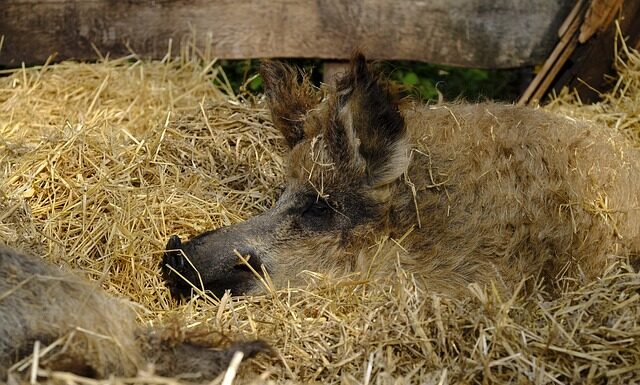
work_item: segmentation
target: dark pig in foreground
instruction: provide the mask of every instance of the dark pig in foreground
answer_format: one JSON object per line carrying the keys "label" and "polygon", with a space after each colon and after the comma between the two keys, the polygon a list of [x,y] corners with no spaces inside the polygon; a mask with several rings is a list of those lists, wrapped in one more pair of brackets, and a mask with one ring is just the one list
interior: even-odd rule
{"label": "dark pig in foreground", "polygon": [[541,276],[547,283],[564,276],[586,281],[601,273],[610,254],[637,257],[640,250],[640,168],[638,151],[612,130],[536,109],[494,103],[429,105],[398,99],[387,83],[367,66],[363,55],[355,55],[350,69],[324,97],[296,70],[276,61],[264,61],[261,71],[274,125],[281,131],[290,149],[286,190],[271,210],[238,224],[204,233],[184,243],[175,235],[169,240],[163,263],[164,274],[174,296],[188,295],[193,287],[208,290],[219,296],[229,289],[233,294],[254,293],[262,289],[258,274],[266,271],[277,287],[300,284],[302,270],[333,274],[359,273],[373,279],[391,276],[397,264],[417,277],[425,289],[453,295],[462,294],[469,283],[485,285],[493,281],[502,289],[511,290],[526,277]]}

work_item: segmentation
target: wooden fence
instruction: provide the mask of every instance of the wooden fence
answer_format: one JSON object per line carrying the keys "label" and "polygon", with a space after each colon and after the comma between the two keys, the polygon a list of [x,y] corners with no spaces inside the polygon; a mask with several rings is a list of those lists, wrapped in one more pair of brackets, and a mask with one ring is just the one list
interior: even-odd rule
{"label": "wooden fence", "polygon": [[11,67],[42,63],[54,52],[57,59],[91,60],[97,58],[97,52],[120,56],[134,51],[142,57],[161,58],[166,54],[171,39],[173,52],[177,52],[180,40],[195,31],[198,43],[216,57],[233,59],[271,57],[308,57],[345,60],[357,46],[374,59],[406,59],[469,67],[502,68],[536,64],[545,59],[555,44],[559,27],[571,9],[574,0],[428,0],[418,1],[396,0],[251,0],[127,0],[3,0],[0,12],[0,35],[4,35],[4,45],[0,53],[0,66]]}

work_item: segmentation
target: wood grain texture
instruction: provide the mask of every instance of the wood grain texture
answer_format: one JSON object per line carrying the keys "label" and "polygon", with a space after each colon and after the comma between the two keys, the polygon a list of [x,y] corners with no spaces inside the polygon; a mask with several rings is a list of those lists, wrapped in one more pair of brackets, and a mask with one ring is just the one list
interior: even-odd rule
{"label": "wood grain texture", "polygon": [[232,59],[268,57],[313,57],[331,59],[346,59],[358,46],[373,59],[393,59],[416,60],[460,66],[496,68],[515,67],[534,64],[544,60],[556,42],[558,28],[570,10],[573,0],[434,0],[427,1],[343,0],[256,0],[250,1],[208,0],[1,0],[0,15],[0,35],[6,36],[0,56],[0,66],[43,63],[54,52],[58,59],[93,60],[97,56],[92,44],[101,52],[117,56],[130,53],[128,46],[142,57],[161,58],[167,53],[169,39],[173,39],[173,52],[178,53],[178,42],[193,31],[197,32],[197,41],[215,57]]}

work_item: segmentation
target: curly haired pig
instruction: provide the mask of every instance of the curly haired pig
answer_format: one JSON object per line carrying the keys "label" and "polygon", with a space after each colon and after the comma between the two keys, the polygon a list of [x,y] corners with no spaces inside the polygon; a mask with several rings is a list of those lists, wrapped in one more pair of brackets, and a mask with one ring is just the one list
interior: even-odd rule
{"label": "curly haired pig", "polygon": [[[537,109],[495,103],[431,105],[399,100],[388,84],[367,65],[362,55],[355,55],[350,68],[324,97],[296,70],[276,61],[264,61],[261,70],[274,125],[280,130],[290,149],[286,189],[273,208],[242,223],[204,233],[184,243],[175,235],[169,240],[163,263],[165,277],[174,295],[188,295],[193,286],[221,295],[226,290],[239,294],[260,291],[259,274],[266,271],[276,286],[301,283],[301,270],[340,274],[359,272],[370,278],[388,277],[397,264],[416,275],[426,289],[452,295],[460,295],[471,282],[485,285],[494,282],[505,291],[511,290],[525,278],[537,276],[548,282],[564,277],[587,280],[599,275],[611,254],[637,258],[640,248],[640,166],[638,152],[610,130]],[[243,263],[237,254],[244,256],[249,264]]]}

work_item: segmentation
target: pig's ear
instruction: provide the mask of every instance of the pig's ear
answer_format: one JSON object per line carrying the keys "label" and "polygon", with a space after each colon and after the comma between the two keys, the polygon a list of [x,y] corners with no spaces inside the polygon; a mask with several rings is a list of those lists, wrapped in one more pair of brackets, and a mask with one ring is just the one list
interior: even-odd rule
{"label": "pig's ear", "polygon": [[399,110],[397,97],[379,75],[369,68],[363,55],[356,52],[351,63],[351,69],[337,81],[336,92],[330,106],[332,117],[327,133],[332,148],[337,149],[342,160],[351,165],[352,169],[364,169],[368,183],[373,186],[380,186],[391,182],[401,176],[408,166],[409,158],[404,119]]}
{"label": "pig's ear", "polygon": [[296,145],[304,136],[303,126],[305,117],[308,111],[318,103],[318,96],[307,77],[299,71],[281,62],[268,60],[263,60],[260,69],[260,74],[263,78],[265,93],[274,124],[282,133],[290,148]]}

